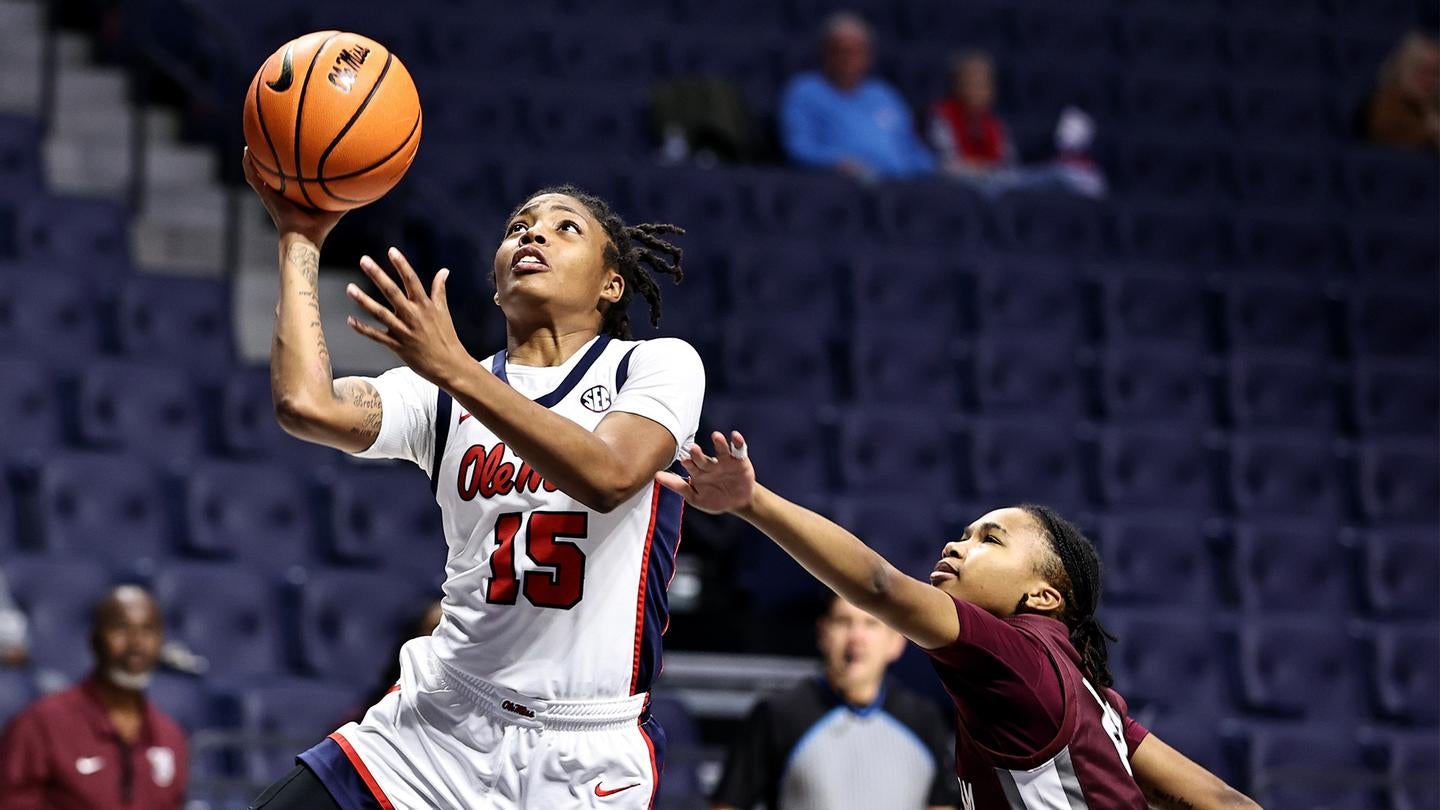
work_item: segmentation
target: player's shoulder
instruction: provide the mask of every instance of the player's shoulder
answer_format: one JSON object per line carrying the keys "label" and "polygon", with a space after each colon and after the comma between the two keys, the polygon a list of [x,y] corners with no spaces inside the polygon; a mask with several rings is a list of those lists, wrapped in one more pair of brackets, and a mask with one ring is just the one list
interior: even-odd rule
{"label": "player's shoulder", "polygon": [[647,366],[687,368],[698,368],[703,371],[703,363],[698,353],[692,345],[683,339],[674,337],[660,337],[644,340],[615,341],[615,350],[621,358],[621,362],[628,362],[631,367],[635,367],[637,363]]}

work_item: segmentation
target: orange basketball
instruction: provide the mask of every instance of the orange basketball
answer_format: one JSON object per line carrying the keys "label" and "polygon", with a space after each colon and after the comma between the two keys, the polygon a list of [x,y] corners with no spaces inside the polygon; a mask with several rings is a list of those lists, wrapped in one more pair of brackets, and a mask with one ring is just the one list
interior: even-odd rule
{"label": "orange basketball", "polygon": [[413,161],[421,135],[422,115],[416,86],[402,62],[376,41],[353,33],[322,31],[299,36],[272,54],[258,70],[247,93],[243,122],[246,143],[264,181],[299,205],[335,211],[363,206],[386,194],[401,179]]}

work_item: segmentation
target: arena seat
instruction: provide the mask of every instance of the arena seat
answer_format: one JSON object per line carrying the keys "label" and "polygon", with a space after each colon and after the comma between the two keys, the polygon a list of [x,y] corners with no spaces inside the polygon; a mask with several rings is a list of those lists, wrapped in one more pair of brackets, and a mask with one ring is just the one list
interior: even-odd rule
{"label": "arena seat", "polygon": [[1173,509],[1212,509],[1214,504],[1212,459],[1203,437],[1186,428],[1147,428],[1105,427],[1099,436],[1097,476],[1102,501],[1109,507],[1161,507]]}
{"label": "arena seat", "polygon": [[1230,415],[1237,427],[1245,429],[1264,428],[1283,430],[1312,430],[1322,436],[1338,430],[1337,382],[1333,368],[1310,357],[1273,353],[1237,353],[1231,355],[1227,390]]}
{"label": "arena seat", "polygon": [[1197,513],[1140,511],[1106,514],[1100,521],[1096,538],[1104,575],[1105,602],[1118,606],[1155,604],[1204,607],[1215,605],[1217,595],[1212,572],[1210,543],[1203,516]]}
{"label": "arena seat", "polygon": [[1346,492],[1340,460],[1332,443],[1323,437],[1277,433],[1243,433],[1233,437],[1230,444],[1229,485],[1231,498],[1238,510],[1245,515],[1286,514],[1335,517],[1346,513]]}
{"label": "arena seat", "polygon": [[1361,357],[1353,366],[1352,408],[1361,433],[1367,436],[1423,435],[1436,433],[1440,428],[1435,417],[1440,411],[1440,374],[1433,363],[1425,362],[1375,360]]}
{"label": "arena seat", "polygon": [[1351,577],[1346,556],[1332,523],[1304,516],[1239,521],[1234,527],[1233,572],[1241,607],[1251,615],[1274,614],[1312,614],[1317,617],[1330,615],[1339,623],[1350,611]]}
{"label": "arena seat", "polygon": [[43,671],[58,672],[68,680],[76,680],[85,675],[93,665],[88,635],[93,609],[113,583],[111,575],[102,564],[86,556],[72,555],[50,555],[42,556],[12,556],[4,561],[3,568],[13,598],[28,620],[28,640],[31,665],[37,674]]}
{"label": "arena seat", "polygon": [[1098,385],[1100,410],[1107,423],[1128,425],[1189,424],[1198,428],[1212,423],[1213,415],[1205,357],[1188,344],[1181,345],[1112,343],[1101,355]]}
{"label": "arena seat", "polygon": [[303,481],[291,469],[273,464],[220,461],[205,461],[196,465],[188,476],[185,501],[185,544],[193,552],[203,556],[237,560],[278,577],[293,566],[313,563],[315,545],[311,523],[313,508]]}
{"label": "arena seat", "polygon": [[1372,529],[1359,535],[1357,544],[1360,557],[1360,573],[1362,589],[1369,611],[1380,616],[1416,616],[1435,617],[1440,611],[1433,597],[1433,584],[1440,575],[1440,548],[1431,525],[1418,524],[1410,526],[1395,526]]}
{"label": "arena seat", "polygon": [[78,434],[86,444],[96,447],[122,450],[167,467],[186,464],[204,453],[206,436],[200,410],[200,399],[193,377],[179,369],[137,362],[105,360],[92,363],[81,374],[77,390]]}
{"label": "arena seat", "polygon": [[1040,496],[1046,503],[1062,510],[1086,503],[1078,449],[1072,433],[1045,417],[1034,417],[1028,420],[995,418],[977,419],[969,426],[969,453],[961,458],[968,484],[983,502],[995,505],[1026,502]]}
{"label": "arena seat", "polygon": [[0,459],[39,458],[49,454],[60,442],[61,424],[60,393],[49,369],[39,360],[20,354],[0,354],[0,377],[7,381],[0,389],[0,424],[5,424],[5,430],[0,432]]}
{"label": "arena seat", "polygon": [[1423,624],[1401,624],[1376,626],[1371,633],[1373,684],[1373,697],[1380,716],[1398,723],[1433,728],[1440,722],[1440,640],[1440,627],[1432,622]]}
{"label": "arena seat", "polygon": [[1440,512],[1436,494],[1440,489],[1440,460],[1433,442],[1397,439],[1366,441],[1359,448],[1360,499],[1362,511],[1376,522],[1433,521]]}
{"label": "arena seat", "polygon": [[269,783],[290,771],[297,754],[318,743],[364,707],[358,705],[364,696],[354,685],[310,679],[284,678],[245,687],[238,696],[240,730],[251,740],[244,748],[242,774],[259,783]]}
{"label": "arena seat", "polygon": [[1362,716],[1361,681],[1355,643],[1335,621],[1306,616],[1298,618],[1262,614],[1246,614],[1238,629],[1239,670],[1242,702],[1249,709],[1269,716],[1335,722]]}
{"label": "arena seat", "polygon": [[1207,346],[1207,314],[1205,306],[1205,291],[1197,279],[1187,273],[1118,273],[1106,268],[1097,274],[1100,287],[1100,324],[1102,334],[1109,340],[1132,340],[1146,343],[1156,340],[1190,344],[1200,350]]}
{"label": "arena seat", "polygon": [[230,308],[225,286],[211,280],[135,276],[126,281],[120,292],[118,312],[120,346],[123,352],[138,360],[183,366],[198,377],[213,377],[232,363],[230,339]]}
{"label": "arena seat", "polygon": [[987,335],[979,337],[965,351],[967,376],[963,391],[982,414],[996,416],[1049,415],[1070,420],[1085,412],[1085,400],[1079,365],[1073,347],[1047,339]]}
{"label": "arena seat", "polygon": [[47,458],[39,472],[36,506],[44,546],[48,553],[82,556],[101,563],[118,573],[144,573],[169,554],[170,532],[164,480],[144,460],[126,455],[64,451]]}
{"label": "arena seat", "polygon": [[929,492],[940,502],[954,491],[955,481],[952,444],[948,439],[949,431],[943,421],[935,419],[933,411],[913,407],[897,406],[885,410],[873,405],[867,408],[846,410],[839,417],[839,452],[842,480],[847,491],[868,494],[885,492],[900,493]]}
{"label": "arena seat", "polygon": [[[332,554],[345,563],[377,566],[407,576],[412,583],[433,580],[442,573],[447,557],[445,536],[442,529],[440,508],[431,492],[428,474],[407,463],[387,468],[348,471],[336,479],[332,487],[329,520],[329,534]],[[453,488],[456,481],[447,479],[442,485]]]}
{"label": "arena seat", "polygon": [[299,594],[299,638],[301,654],[307,673],[362,688],[373,686],[392,663],[389,657],[409,630],[408,624],[426,595],[421,589],[409,585],[384,572],[328,570],[314,572]]}
{"label": "arena seat", "polygon": [[249,678],[270,677],[283,670],[283,662],[275,588],[268,579],[250,568],[234,563],[204,562],[170,562],[154,578],[153,590],[164,614],[168,635],[206,658],[217,683],[239,683]]}

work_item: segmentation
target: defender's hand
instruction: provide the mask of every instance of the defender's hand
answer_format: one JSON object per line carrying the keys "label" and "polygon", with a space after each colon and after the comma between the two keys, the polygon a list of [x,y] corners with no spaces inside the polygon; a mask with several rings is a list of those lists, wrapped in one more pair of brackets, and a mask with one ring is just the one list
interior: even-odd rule
{"label": "defender's hand", "polygon": [[690,476],[688,480],[678,475],[664,471],[657,472],[655,478],[660,484],[684,497],[687,503],[705,512],[713,514],[743,511],[750,507],[754,499],[757,486],[753,466],[748,458],[748,449],[743,435],[733,430],[728,444],[724,435],[717,431],[711,435],[716,457],[707,456],[697,445],[691,445],[688,457],[682,458],[681,463]]}

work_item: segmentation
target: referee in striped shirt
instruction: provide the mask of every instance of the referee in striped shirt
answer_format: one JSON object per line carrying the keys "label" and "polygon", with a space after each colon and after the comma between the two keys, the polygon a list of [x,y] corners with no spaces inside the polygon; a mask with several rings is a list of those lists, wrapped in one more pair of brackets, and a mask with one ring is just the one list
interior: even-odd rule
{"label": "referee in striped shirt", "polygon": [[887,810],[948,810],[959,805],[958,784],[950,765],[953,759],[945,713],[926,699],[886,681],[886,668],[904,652],[905,638],[870,615],[834,595],[818,623],[818,646],[824,661],[824,676],[804,683],[758,702],[729,750],[724,772],[712,799],[712,810]]}

